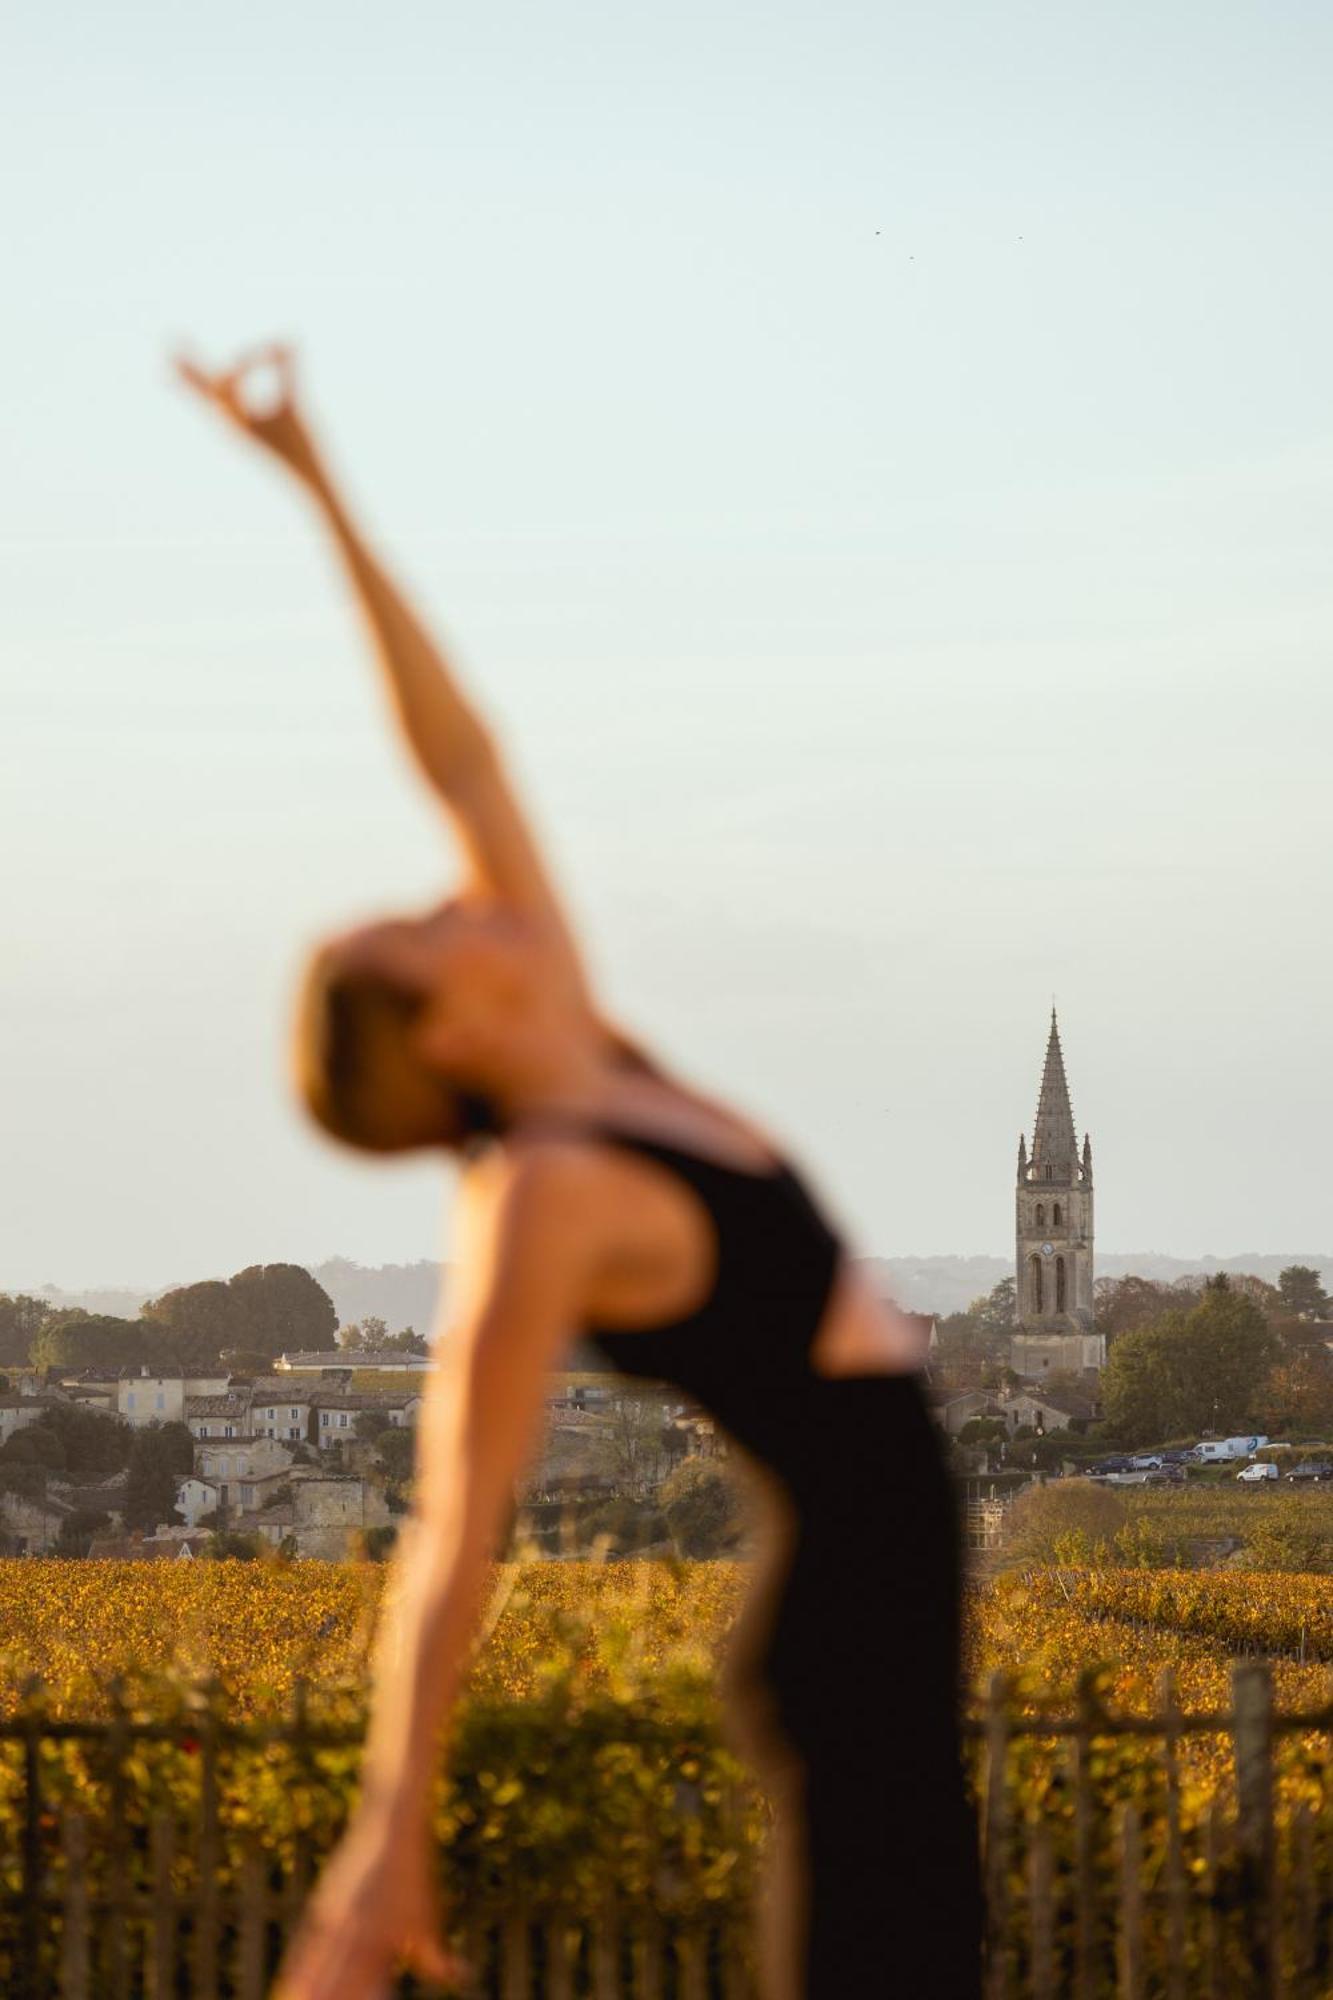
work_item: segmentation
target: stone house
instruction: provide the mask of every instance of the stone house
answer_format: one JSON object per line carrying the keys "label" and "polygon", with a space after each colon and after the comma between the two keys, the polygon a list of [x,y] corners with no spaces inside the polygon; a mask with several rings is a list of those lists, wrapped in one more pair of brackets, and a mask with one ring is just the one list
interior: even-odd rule
{"label": "stone house", "polygon": [[247,1391],[250,1428],[255,1436],[271,1438],[286,1442],[303,1442],[309,1440],[313,1390],[284,1376],[257,1377]]}
{"label": "stone house", "polygon": [[976,1417],[1001,1414],[990,1392],[979,1390],[962,1391],[936,1399],[932,1405],[932,1414],[949,1436],[956,1437],[968,1421]]}
{"label": "stone house", "polygon": [[155,1423],[184,1422],[187,1399],[225,1395],[231,1378],[227,1373],[194,1377],[152,1375],[145,1365],[137,1371],[127,1371],[117,1381],[117,1413],[132,1426],[143,1427]]}
{"label": "stone house", "polygon": [[185,1398],[184,1419],[196,1440],[247,1438],[251,1433],[251,1414],[247,1396],[234,1391],[217,1395],[193,1396]]}
{"label": "stone house", "polygon": [[0,1443],[4,1443],[19,1430],[37,1421],[51,1405],[63,1400],[60,1396],[41,1392],[6,1392],[0,1395]]}
{"label": "stone house", "polygon": [[[201,1443],[196,1447],[194,1474],[181,1482],[176,1506],[186,1513],[185,1489],[210,1488],[215,1496],[211,1505],[222,1503],[233,1512],[263,1505],[264,1499],[284,1481],[293,1463],[292,1454],[276,1441],[266,1438],[249,1438],[228,1443]],[[189,1497],[195,1518],[211,1509],[203,1503],[203,1496],[192,1491]],[[187,1522],[193,1523],[188,1512]]]}
{"label": "stone house", "polygon": [[1000,1399],[999,1407],[1011,1434],[1024,1425],[1042,1433],[1067,1429],[1073,1434],[1083,1434],[1100,1417],[1100,1405],[1094,1395],[1073,1389],[1049,1390],[1032,1389]]}
{"label": "stone house", "polygon": [[356,1391],[349,1389],[316,1389],[311,1392],[311,1429],[315,1442],[324,1450],[341,1443],[356,1441],[359,1415],[376,1412],[384,1414],[393,1428],[409,1428],[415,1425],[423,1399],[418,1389],[405,1387],[395,1391]]}
{"label": "stone house", "polygon": [[0,1528],[9,1539],[10,1547],[18,1554],[38,1555],[53,1552],[57,1545],[62,1525],[73,1511],[68,1501],[49,1493],[40,1497],[0,1490]]}
{"label": "stone house", "polygon": [[235,1522],[239,1532],[256,1532],[275,1545],[290,1536],[300,1554],[334,1561],[344,1557],[353,1538],[366,1528],[388,1526],[395,1520],[382,1494],[358,1476],[322,1473],[309,1468],[296,1468],[290,1479],[290,1498],[270,1508],[246,1513]]}
{"label": "stone house", "polygon": [[112,1416],[117,1415],[118,1393],[118,1379],[114,1376],[99,1376],[91,1370],[80,1374],[61,1377],[59,1384],[61,1392],[71,1403]]}

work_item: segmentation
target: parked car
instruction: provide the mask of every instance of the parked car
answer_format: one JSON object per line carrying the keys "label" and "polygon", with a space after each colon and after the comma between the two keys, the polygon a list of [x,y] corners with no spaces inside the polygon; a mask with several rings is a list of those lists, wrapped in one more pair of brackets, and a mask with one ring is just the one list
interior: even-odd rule
{"label": "parked car", "polygon": [[1160,1470],[1164,1462],[1161,1454],[1144,1454],[1131,1457],[1128,1469],[1137,1470]]}
{"label": "parked car", "polygon": [[1256,1461],[1242,1468],[1236,1475],[1238,1481],[1249,1483],[1259,1483],[1270,1480],[1275,1481],[1280,1477],[1277,1465],[1271,1462]]}
{"label": "parked car", "polygon": [[1131,1470],[1131,1459],[1124,1455],[1109,1455],[1091,1463],[1089,1470],[1094,1476]]}
{"label": "parked car", "polygon": [[1192,1450],[1180,1449],[1169,1449],[1163,1451],[1160,1456],[1164,1466],[1177,1465],[1184,1465],[1194,1462],[1195,1455]]}
{"label": "parked car", "polygon": [[1290,1481],[1319,1483],[1333,1478],[1333,1461],[1322,1461],[1310,1460],[1292,1467],[1285,1476]]}

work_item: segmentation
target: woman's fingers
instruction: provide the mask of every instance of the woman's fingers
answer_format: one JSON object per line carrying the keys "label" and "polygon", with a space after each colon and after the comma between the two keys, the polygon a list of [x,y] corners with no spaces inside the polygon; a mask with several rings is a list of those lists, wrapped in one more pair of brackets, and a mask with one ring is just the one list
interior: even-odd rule
{"label": "woman's fingers", "polygon": [[247,375],[261,366],[273,366],[279,386],[278,409],[287,405],[294,399],[295,379],[294,351],[288,343],[270,342],[245,351],[229,369],[209,373],[182,351],[173,356],[176,369],[185,383],[247,421],[250,416],[243,403],[239,385]]}
{"label": "woman's fingers", "polygon": [[215,392],[213,379],[184,353],[177,353],[172,358],[175,369],[185,382],[201,393],[212,398]]}

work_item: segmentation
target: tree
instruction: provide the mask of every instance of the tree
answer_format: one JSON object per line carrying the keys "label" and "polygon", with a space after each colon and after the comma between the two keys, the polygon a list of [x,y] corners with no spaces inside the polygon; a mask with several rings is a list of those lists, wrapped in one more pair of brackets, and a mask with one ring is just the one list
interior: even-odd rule
{"label": "tree", "polygon": [[27,1295],[0,1294],[0,1361],[10,1364],[26,1364],[30,1359],[31,1345],[38,1331],[50,1312],[50,1307],[42,1301]]}
{"label": "tree", "polygon": [[931,1363],[932,1373],[956,1390],[983,1386],[987,1369],[1007,1358],[1007,1342],[1014,1329],[1016,1313],[1016,1280],[1006,1277],[987,1294],[976,1297],[964,1312],[952,1314],[937,1322],[937,1346]]}
{"label": "tree", "polygon": [[215,1365],[222,1348],[249,1343],[245,1340],[230,1287],[225,1281],[211,1280],[173,1288],[141,1308],[141,1319],[164,1333],[163,1352],[170,1357],[169,1365],[184,1372],[204,1371]]}
{"label": "tree", "polygon": [[68,1478],[92,1483],[104,1479],[119,1471],[127,1464],[134,1437],[132,1428],[120,1419],[70,1403],[54,1403],[46,1406],[38,1427],[59,1438],[64,1450]]}
{"label": "tree", "polygon": [[389,1417],[385,1412],[371,1409],[360,1412],[355,1419],[355,1430],[358,1441],[374,1442],[393,1426]]}
{"label": "tree", "polygon": [[88,1556],[92,1537],[110,1525],[110,1515],[103,1510],[79,1507],[75,1509],[62,1521],[57,1542],[57,1553],[63,1557],[84,1558]]}
{"label": "tree", "polygon": [[648,1389],[639,1391],[623,1389],[617,1396],[609,1418],[608,1433],[618,1486],[631,1493],[641,1493],[660,1476],[665,1453],[664,1436],[666,1421],[663,1395],[660,1390]]}
{"label": "tree", "polygon": [[248,1267],[227,1280],[208,1280],[172,1289],[144,1305],[141,1317],[167,1333],[174,1366],[201,1372],[215,1367],[222,1352],[241,1348],[268,1366],[279,1352],[331,1348],[337,1320],[332,1301],[313,1277],[299,1265],[274,1264]]}
{"label": "tree", "polygon": [[1280,1355],[1270,1374],[1259,1407],[1259,1421],[1271,1436],[1293,1432],[1325,1436],[1333,1427],[1333,1357],[1322,1344],[1283,1342]]}
{"label": "tree", "polygon": [[47,1469],[36,1461],[0,1455],[0,1490],[32,1498],[40,1497],[45,1494],[47,1485]]}
{"label": "tree", "polygon": [[1221,1432],[1251,1428],[1279,1349],[1262,1311],[1253,1300],[1230,1287],[1224,1273],[1207,1280],[1202,1298],[1192,1310],[1168,1312],[1151,1324],[1121,1334],[1110,1349],[1101,1387],[1108,1426],[1127,1443],[1147,1442],[1209,1430]]}
{"label": "tree", "polygon": [[1010,1334],[1013,1330],[1017,1315],[1016,1292],[1016,1278],[1006,1277],[995,1285],[990,1292],[973,1300],[968,1308],[968,1316],[973,1319],[983,1340],[994,1340]]}
{"label": "tree", "polygon": [[338,1318],[331,1298],[305,1267],[287,1263],[249,1266],[231,1278],[229,1285],[236,1301],[241,1343],[274,1356],[283,1351],[326,1351],[334,1346]]}
{"label": "tree", "polygon": [[661,1486],[658,1498],[677,1548],[682,1556],[702,1559],[722,1554],[734,1548],[744,1531],[745,1521],[734,1485],[717,1459],[691,1456],[674,1469]]}
{"label": "tree", "polygon": [[1279,1274],[1278,1289],[1287,1312],[1303,1319],[1321,1319],[1329,1317],[1333,1307],[1323,1285],[1320,1273],[1314,1266],[1292,1265]]}
{"label": "tree", "polygon": [[161,1523],[172,1523],[176,1518],[176,1493],[181,1478],[193,1470],[194,1441],[186,1424],[174,1422],[148,1427],[135,1432],[131,1449],[123,1517],[127,1528],[140,1528],[150,1532]]}
{"label": "tree", "polygon": [[1182,1292],[1174,1286],[1131,1274],[1121,1278],[1097,1280],[1094,1286],[1095,1328],[1107,1337],[1108,1345],[1125,1332],[1152,1324],[1169,1312],[1179,1312],[1182,1308]]}
{"label": "tree", "polygon": [[201,1555],[210,1560],[235,1559],[245,1561],[260,1560],[268,1552],[265,1538],[257,1533],[249,1534],[236,1532],[218,1531],[202,1544]]}
{"label": "tree", "polygon": [[1083,1537],[1093,1552],[1100,1542],[1109,1545],[1128,1518],[1127,1504],[1119,1493],[1086,1479],[1070,1478],[1027,1488],[1013,1499],[1006,1521],[1005,1543],[1006,1553],[1021,1561],[1049,1562],[1058,1560],[1058,1548],[1073,1536]]}
{"label": "tree", "polygon": [[391,1426],[379,1437],[376,1455],[378,1463],[387,1480],[396,1483],[403,1483],[410,1479],[415,1467],[415,1437],[411,1430],[404,1427]]}
{"label": "tree", "polygon": [[251,1377],[267,1374],[272,1366],[272,1356],[260,1350],[239,1347],[220,1350],[219,1359],[231,1375],[239,1377]]}
{"label": "tree", "polygon": [[981,1445],[1006,1442],[1008,1437],[1008,1427],[1004,1417],[976,1416],[965,1422],[957,1434],[957,1442],[963,1446]]}
{"label": "tree", "polygon": [[387,1324],[382,1318],[371,1315],[358,1322],[353,1322],[337,1330],[337,1342],[341,1348],[362,1352],[382,1348],[387,1342]]}
{"label": "tree", "polygon": [[0,1448],[0,1458],[12,1461],[40,1464],[49,1471],[62,1472],[66,1465],[66,1450],[58,1434],[36,1422],[13,1433]]}
{"label": "tree", "polygon": [[54,1368],[69,1372],[92,1370],[115,1376],[122,1367],[154,1366],[159,1345],[138,1322],[114,1316],[71,1310],[47,1315],[33,1339],[30,1353],[32,1365],[41,1370]]}
{"label": "tree", "polygon": [[387,1339],[383,1345],[389,1350],[425,1356],[430,1353],[430,1343],[425,1337],[417,1334],[414,1328],[409,1325]]}

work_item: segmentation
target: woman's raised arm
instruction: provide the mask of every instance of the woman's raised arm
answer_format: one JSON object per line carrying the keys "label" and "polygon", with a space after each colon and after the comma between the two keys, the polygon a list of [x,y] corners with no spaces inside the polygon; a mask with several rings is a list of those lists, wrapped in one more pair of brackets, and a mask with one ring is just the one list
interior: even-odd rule
{"label": "woman's raised arm", "polygon": [[[444,808],[463,849],[472,884],[518,910],[548,922],[582,976],[572,928],[491,733],[460,688],[452,668],[354,524],[297,405],[291,348],[275,345],[253,351],[230,370],[211,376],[181,355],[176,358],[177,373],[249,437],[282,459],[313,499],[331,532],[367,623],[388,696],[412,756]],[[259,411],[248,400],[246,377],[262,366],[277,371],[278,401]]]}

